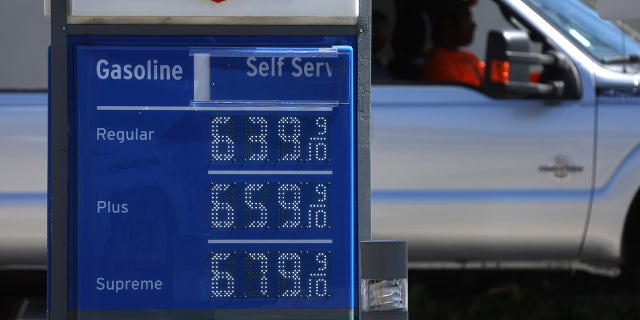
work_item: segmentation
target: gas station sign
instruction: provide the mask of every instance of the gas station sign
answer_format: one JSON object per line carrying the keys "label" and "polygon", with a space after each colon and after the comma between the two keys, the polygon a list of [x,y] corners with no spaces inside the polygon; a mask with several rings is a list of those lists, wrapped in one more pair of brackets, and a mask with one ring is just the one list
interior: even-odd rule
{"label": "gas station sign", "polygon": [[48,298],[49,319],[193,319],[236,320],[353,319],[359,317],[360,242],[370,239],[369,214],[368,84],[369,22],[360,12],[370,1],[252,0],[122,1],[68,0],[51,3],[52,29],[50,107],[51,112]]}
{"label": "gas station sign", "polygon": [[354,257],[354,146],[353,53],[350,46],[307,48],[101,45],[76,45],[76,120],[77,208],[71,228],[77,248],[77,310],[182,308],[331,308],[348,310],[353,307]]}

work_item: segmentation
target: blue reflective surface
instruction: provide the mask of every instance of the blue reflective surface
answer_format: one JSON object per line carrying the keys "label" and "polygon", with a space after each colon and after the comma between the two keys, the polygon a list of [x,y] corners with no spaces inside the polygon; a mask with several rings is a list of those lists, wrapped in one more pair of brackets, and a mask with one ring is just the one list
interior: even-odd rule
{"label": "blue reflective surface", "polygon": [[[268,49],[283,38],[261,39],[239,50],[236,38],[226,38],[225,53],[213,46],[222,38],[203,37],[186,46],[181,38],[155,39],[143,46],[127,41],[116,45],[114,38],[78,37],[72,41],[76,93],[72,97],[73,142],[71,203],[75,204],[70,215],[70,301],[72,310],[254,308],[317,308],[352,309],[354,305],[354,208],[353,53],[349,46],[330,46],[324,37],[309,38],[307,43],[323,43],[316,53],[309,53],[310,48]],[[195,61],[194,54],[205,54],[205,72]],[[195,92],[196,82],[205,79],[210,82],[202,92]],[[345,38],[339,44],[353,40]]]}

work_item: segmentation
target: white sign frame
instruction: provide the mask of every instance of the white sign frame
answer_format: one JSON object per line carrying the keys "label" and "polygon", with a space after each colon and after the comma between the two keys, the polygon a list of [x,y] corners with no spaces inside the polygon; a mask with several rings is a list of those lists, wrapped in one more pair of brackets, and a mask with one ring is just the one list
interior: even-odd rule
{"label": "white sign frame", "polygon": [[213,23],[236,24],[335,24],[343,25],[355,24],[358,16],[359,0],[225,0],[218,2],[211,0],[69,0],[69,22],[98,24],[103,23],[133,23],[172,24],[176,23],[191,24]]}

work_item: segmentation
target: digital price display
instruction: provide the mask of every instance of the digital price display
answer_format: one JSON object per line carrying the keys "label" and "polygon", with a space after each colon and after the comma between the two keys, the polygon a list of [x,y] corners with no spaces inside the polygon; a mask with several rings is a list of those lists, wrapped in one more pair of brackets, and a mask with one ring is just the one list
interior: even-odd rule
{"label": "digital price display", "polygon": [[74,45],[76,94],[73,98],[74,162],[75,208],[70,219],[70,251],[76,253],[70,268],[73,275],[69,301],[80,316],[97,317],[121,310],[172,310],[199,310],[189,315],[229,319],[259,319],[264,309],[279,311],[282,318],[352,318],[355,301],[355,225],[353,53],[349,45],[309,48],[161,45]]}

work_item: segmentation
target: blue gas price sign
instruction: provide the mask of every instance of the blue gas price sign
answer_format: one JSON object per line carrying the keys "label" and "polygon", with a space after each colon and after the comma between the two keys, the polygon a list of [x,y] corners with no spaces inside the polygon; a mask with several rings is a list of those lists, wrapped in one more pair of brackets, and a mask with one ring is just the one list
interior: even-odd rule
{"label": "blue gas price sign", "polygon": [[203,46],[75,45],[74,137],[74,209],[70,216],[71,268],[70,305],[81,314],[89,317],[135,315],[137,310],[170,310],[175,313],[191,309],[189,316],[212,315],[226,319],[260,318],[265,309],[278,311],[281,318],[352,318],[354,306],[355,238],[353,53],[349,45],[306,48]]}

